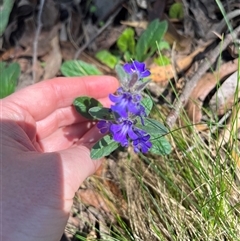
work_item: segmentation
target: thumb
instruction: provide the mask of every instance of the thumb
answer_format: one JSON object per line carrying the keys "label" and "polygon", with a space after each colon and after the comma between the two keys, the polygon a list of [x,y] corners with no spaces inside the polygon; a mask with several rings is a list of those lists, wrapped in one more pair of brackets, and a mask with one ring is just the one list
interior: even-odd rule
{"label": "thumb", "polygon": [[96,172],[96,171],[100,166],[103,160],[94,160],[90,158],[90,151],[92,147],[97,141],[103,137],[103,136],[99,131],[95,125],[94,127],[89,130],[76,144],[76,145],[68,149],[64,150],[58,152],[61,157],[63,169],[63,176],[65,185],[64,189],[66,192],[67,197],[72,198],[74,194],[85,179]]}

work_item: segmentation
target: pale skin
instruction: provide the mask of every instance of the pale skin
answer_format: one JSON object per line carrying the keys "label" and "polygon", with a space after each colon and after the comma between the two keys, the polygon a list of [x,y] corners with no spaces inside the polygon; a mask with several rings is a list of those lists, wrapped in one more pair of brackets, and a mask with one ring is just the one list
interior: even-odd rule
{"label": "pale skin", "polygon": [[91,160],[90,155],[90,149],[102,136],[97,129],[94,123],[88,121],[79,115],[72,106],[73,100],[79,96],[90,96],[96,98],[105,106],[109,106],[108,93],[114,93],[118,86],[116,78],[105,76],[96,77],[68,78],[57,78],[41,82],[23,89],[5,98],[0,101],[1,114],[0,164],[1,201],[0,212],[0,239],[7,241],[55,241],[60,240],[67,222],[75,193],[86,178],[94,173],[101,164],[101,160]]}

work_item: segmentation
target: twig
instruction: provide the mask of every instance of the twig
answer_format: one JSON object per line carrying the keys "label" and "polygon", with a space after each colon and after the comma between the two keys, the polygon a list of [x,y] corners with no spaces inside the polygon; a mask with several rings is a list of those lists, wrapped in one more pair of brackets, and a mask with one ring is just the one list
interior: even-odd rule
{"label": "twig", "polygon": [[193,90],[196,86],[199,80],[203,75],[209,68],[209,64],[213,64],[216,60],[218,56],[220,53],[219,49],[223,50],[226,49],[228,45],[236,39],[237,35],[240,31],[240,27],[239,25],[232,33],[228,34],[222,42],[220,42],[218,46],[211,52],[210,57],[209,59],[208,57],[208,61],[204,61],[200,66],[198,70],[193,76],[190,80],[191,81],[187,82],[185,87],[182,93],[174,105],[173,109],[169,114],[166,120],[166,123],[169,127],[171,129],[175,123],[179,115],[181,108],[184,107],[188,100]]}
{"label": "twig", "polygon": [[240,9],[236,9],[238,10],[235,10],[227,14],[226,15],[220,22],[213,26],[207,34],[205,38],[207,40],[215,39],[217,38],[217,34],[220,34],[221,36],[221,33],[226,26],[227,26],[229,21],[234,18],[238,17],[240,14]]}
{"label": "twig", "polygon": [[41,18],[44,4],[45,0],[40,0],[40,7],[37,18],[37,27],[35,36],[33,44],[33,83],[36,83],[36,72],[37,60],[38,44],[38,39],[41,31],[42,25],[42,23]]}
{"label": "twig", "polygon": [[119,13],[120,9],[116,11],[108,20],[100,29],[98,29],[96,34],[89,39],[89,41],[88,41],[80,48],[79,48],[74,57],[74,59],[77,59],[79,56],[89,45],[90,44],[107,28],[113,21],[117,14]]}

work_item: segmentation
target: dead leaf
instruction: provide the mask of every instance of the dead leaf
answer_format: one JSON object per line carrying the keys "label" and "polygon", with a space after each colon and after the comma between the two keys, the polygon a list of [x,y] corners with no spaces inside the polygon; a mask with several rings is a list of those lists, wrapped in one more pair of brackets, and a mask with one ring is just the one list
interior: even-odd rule
{"label": "dead leaf", "polygon": [[197,85],[193,91],[185,108],[189,118],[191,119],[193,123],[199,123],[202,117],[202,109],[201,111],[203,101],[212,89],[216,86],[217,80],[216,76],[214,74],[210,73],[206,73],[200,80]]}
{"label": "dead leaf", "polygon": [[71,43],[68,41],[60,41],[60,45],[61,53],[63,60],[70,60],[74,59],[74,55],[76,51],[77,50],[73,47],[72,43]]}
{"label": "dead leaf", "polygon": [[140,8],[147,9],[147,1],[145,0],[136,0],[137,4]]}
{"label": "dead leaf", "polygon": [[196,130],[200,132],[205,131],[209,129],[208,125],[204,123],[202,124],[203,123],[199,124],[201,123],[195,125]]}
{"label": "dead leaf", "polygon": [[55,77],[60,68],[62,61],[62,56],[60,51],[59,42],[59,37],[56,35],[51,41],[51,45],[52,49],[47,56],[46,62],[45,63],[45,67],[44,69],[45,71],[43,79],[49,79]]}
{"label": "dead leaf", "polygon": [[[102,194],[101,196],[97,191],[88,189],[81,189],[78,191],[78,195],[85,204],[93,206],[98,209],[102,208],[105,212],[116,211],[116,213],[120,206],[121,212],[119,210],[118,213],[122,215],[122,211],[127,209],[127,205],[123,197],[119,187],[115,182],[106,178],[106,173],[109,166],[109,162],[104,158],[102,164],[95,173],[94,176],[99,177],[104,187],[105,193],[107,193],[106,197],[105,198]],[[113,201],[109,201],[111,200],[115,200],[115,202]]]}
{"label": "dead leaf", "polygon": [[202,109],[201,111],[203,101],[210,92],[216,86],[217,82],[221,80],[221,79],[235,71],[238,67],[238,59],[233,60],[235,61],[230,61],[222,65],[219,69],[219,70],[213,73],[206,73],[198,82],[196,86],[191,94],[188,102],[185,108],[187,113],[189,117],[193,122],[193,123],[197,123],[201,120],[202,116]]}
{"label": "dead leaf", "polygon": [[108,200],[103,198],[103,196],[96,192],[96,191],[88,189],[84,190],[85,189],[80,189],[79,191],[78,189],[77,195],[85,205],[92,206],[98,209],[102,209],[106,212],[109,213],[111,209],[110,207],[113,206]]}
{"label": "dead leaf", "polygon": [[132,27],[146,29],[148,25],[148,21],[120,21],[121,24]]}
{"label": "dead leaf", "polygon": [[18,58],[16,62],[20,65],[21,73],[31,73],[31,61],[29,59],[25,58]]}
{"label": "dead leaf", "polygon": [[17,46],[12,48],[11,48],[3,52],[0,56],[0,61],[5,61],[14,59],[20,56],[21,56],[24,51],[23,48],[19,47],[21,46]]}
{"label": "dead leaf", "polygon": [[[19,45],[25,48],[25,51],[20,54],[19,57],[23,56],[27,56],[31,57],[33,54],[33,43],[35,36],[36,30],[35,23],[31,19],[26,22],[26,28],[24,34],[19,41]],[[43,56],[47,54],[51,49],[51,44],[50,46],[51,41],[58,33],[60,26],[59,24],[54,25],[51,30],[47,31],[41,31],[41,32],[38,39],[38,43],[37,56]]]}
{"label": "dead leaf", "polygon": [[178,73],[187,69],[191,64],[195,56],[201,52],[207,47],[205,46],[201,47],[200,47],[197,49],[192,53],[184,58],[182,58],[176,61],[176,70],[174,66],[175,65],[170,64],[165,66],[159,66],[155,64],[153,64],[150,68],[151,75],[151,79],[156,82],[164,82],[169,80],[173,78]]}
{"label": "dead leaf", "polygon": [[106,166],[106,160],[107,159],[103,158],[102,164],[101,164],[94,174],[95,176],[99,177],[103,177],[105,172]]}
{"label": "dead leaf", "polygon": [[[227,78],[214,95],[211,99],[209,103],[210,109],[215,113],[217,113],[217,115],[223,115],[227,110],[231,109],[234,103],[235,93],[238,83],[238,71],[235,72]],[[236,62],[236,70],[238,64]]]}
{"label": "dead leaf", "polygon": [[43,6],[43,9],[41,18],[42,24],[42,29],[45,30],[49,31],[50,30],[54,27],[59,20],[59,11],[60,13],[59,4],[54,0],[47,0]]}
{"label": "dead leaf", "polygon": [[[215,1],[204,0],[200,1],[189,1],[189,10],[191,13],[191,17],[188,18],[188,21],[191,22],[192,26],[194,29],[195,35],[199,38],[205,39],[205,38],[213,28],[214,23],[213,19],[217,19],[215,8],[216,8],[216,4]],[[210,16],[212,17],[210,19],[209,15]]]}
{"label": "dead leaf", "polygon": [[[119,37],[126,27],[121,25],[119,26],[110,27],[109,26],[108,31],[104,31],[96,38],[95,42],[97,46],[98,50],[103,49],[108,49],[114,44],[115,44]],[[109,32],[111,33],[109,36]]]}
{"label": "dead leaf", "polygon": [[[34,84],[32,74],[32,67],[30,63],[29,64],[28,66],[24,66],[27,68],[26,72],[22,72],[19,78],[17,88],[16,86],[16,90],[18,90],[30,85]],[[36,82],[39,82],[41,79],[43,75],[43,71],[44,72],[40,62],[38,61],[37,60],[35,68],[36,74]]]}

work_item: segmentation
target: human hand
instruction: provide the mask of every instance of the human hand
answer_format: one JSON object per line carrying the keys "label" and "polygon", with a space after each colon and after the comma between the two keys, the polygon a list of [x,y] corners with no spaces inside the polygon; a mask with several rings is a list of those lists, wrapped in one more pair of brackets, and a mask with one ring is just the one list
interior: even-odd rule
{"label": "human hand", "polygon": [[72,204],[74,195],[80,185],[89,175],[93,174],[102,162],[90,159],[90,149],[101,136],[93,123],[80,116],[74,109],[72,105],[73,100],[79,96],[90,96],[96,98],[105,106],[109,106],[108,94],[114,92],[119,84],[114,77],[99,76],[99,77],[65,78],[58,78],[41,82],[21,90],[4,99],[0,100],[1,112],[1,180],[2,208],[0,216],[2,225],[1,236],[3,240],[46,241],[55,241],[60,239],[67,221]]}

